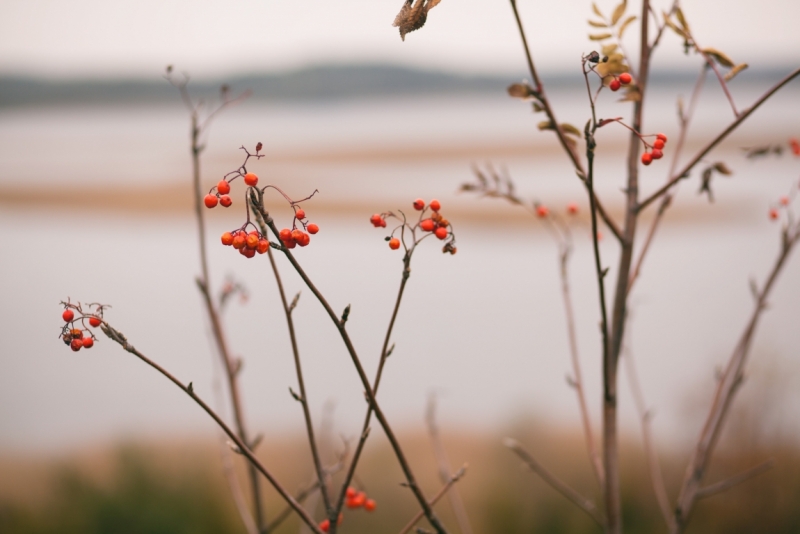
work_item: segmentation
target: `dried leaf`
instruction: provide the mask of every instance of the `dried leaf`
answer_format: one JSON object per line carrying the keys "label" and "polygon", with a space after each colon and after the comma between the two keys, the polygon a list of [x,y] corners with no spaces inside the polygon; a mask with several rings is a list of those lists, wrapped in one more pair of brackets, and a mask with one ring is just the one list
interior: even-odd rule
{"label": "dried leaf", "polygon": [[626,8],[627,0],[623,0],[614,10],[612,15],[611,22],[612,26],[616,24],[625,12]]}
{"label": "dried leaf", "polygon": [[711,56],[722,66],[730,68],[734,67],[734,63],[727,55],[720,51],[716,49],[712,48],[705,48],[701,50],[704,54]]}
{"label": "dried leaf", "polygon": [[612,57],[616,51],[618,47],[618,45],[614,43],[610,43],[610,44],[603,45],[602,49],[601,51],[603,56],[609,56],[609,59],[612,59]]}
{"label": "dried leaf", "polygon": [[507,89],[508,95],[514,98],[526,99],[531,98],[535,94],[532,88],[528,84],[524,83],[517,83],[510,85]]}
{"label": "dried leaf", "polygon": [[598,16],[604,19],[605,19],[604,15],[602,13],[599,9],[597,5],[593,1],[592,6],[593,12]]}
{"label": "dried leaf", "polygon": [[574,135],[579,137],[583,134],[578,128],[568,123],[563,123],[559,126],[564,133]]}
{"label": "dried leaf", "polygon": [[663,12],[664,21],[667,26],[671,29],[680,37],[685,39],[688,37],[685,31],[684,31],[672,22],[669,13]]}
{"label": "dried leaf", "polygon": [[641,100],[641,94],[638,87],[632,84],[625,87],[625,93],[619,101],[622,102],[629,101],[633,102]]}
{"label": "dried leaf", "polygon": [[603,33],[601,34],[596,34],[592,35],[592,34],[589,35],[589,39],[595,41],[599,41],[607,39],[612,37],[612,33]]}
{"label": "dried leaf", "polygon": [[683,30],[687,33],[689,33],[689,26],[683,13],[680,7],[676,7],[675,9],[675,13],[677,18],[680,23]]}
{"label": "dried leaf", "polygon": [[724,77],[725,80],[728,81],[732,80],[736,75],[747,68],[749,64],[743,63],[737,65],[730,70]]}
{"label": "dried leaf", "polygon": [[636,20],[638,18],[634,15],[632,15],[627,18],[620,26],[618,30],[618,37],[621,39],[625,30],[629,24]]}
{"label": "dried leaf", "polygon": [[548,120],[549,121],[543,121],[539,122],[537,126],[539,130],[543,131],[546,130],[555,130],[553,122]]}
{"label": "dried leaf", "polygon": [[724,175],[728,176],[732,174],[732,171],[722,162],[716,162],[713,167],[716,171],[723,175]]}
{"label": "dried leaf", "polygon": [[537,101],[534,101],[533,104],[533,108],[534,112],[540,112],[544,111],[544,107]]}
{"label": "dried leaf", "polygon": [[406,34],[419,29],[423,27],[426,21],[428,11],[440,3],[441,0],[415,0],[404,0],[403,6],[393,22],[393,27],[398,27],[402,40],[404,40]]}
{"label": "dried leaf", "polygon": [[588,24],[593,27],[598,28],[607,28],[608,26],[609,25],[604,22],[600,22],[591,20],[587,20]]}

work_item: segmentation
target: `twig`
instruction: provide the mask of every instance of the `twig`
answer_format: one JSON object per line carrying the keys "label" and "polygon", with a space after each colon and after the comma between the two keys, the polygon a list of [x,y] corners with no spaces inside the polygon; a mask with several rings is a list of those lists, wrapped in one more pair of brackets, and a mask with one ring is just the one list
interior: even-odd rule
{"label": "twig", "polygon": [[511,438],[505,438],[502,443],[519,456],[531,470],[538,474],[543,480],[577,506],[587,514],[602,527],[606,527],[606,523],[593,502],[565,484],[546,469],[528,453],[518,441]]}
{"label": "twig", "polygon": [[[465,475],[468,465],[464,464],[459,471],[452,475],[443,487],[432,498],[429,502],[429,506],[434,506],[450,489],[457,481]],[[423,512],[420,510],[398,534],[407,534],[423,516]]]}
{"label": "twig", "polygon": [[725,491],[735,486],[770,470],[774,465],[774,461],[770,459],[743,472],[727,479],[700,489],[697,493],[696,498],[701,499],[709,497]]}
{"label": "twig", "polygon": [[687,178],[690,172],[699,161],[732,132],[758,108],[776,92],[800,74],[800,67],[785,77],[766,92],[748,108],[742,111],[729,125],[704,147],[677,173],[673,174],[667,183],[638,204],[637,211],[641,212],[645,208],[651,203],[663,195],[675,184],[681,180]]}
{"label": "twig", "polygon": [[126,351],[136,356],[141,360],[159,372],[182,390],[198,404],[217,424],[233,442],[236,446],[238,452],[245,456],[256,469],[271,483],[274,488],[312,530],[318,534],[322,534],[321,530],[302,506],[292,497],[255,456],[246,443],[224,422],[220,416],[195,393],[191,382],[186,386],[165,369],[134,348],[120,332],[104,322],[101,326],[103,332],[111,339],[119,344]]}
{"label": "twig", "polygon": [[[440,435],[438,425],[436,419],[436,397],[435,393],[430,393],[428,400],[428,404],[426,412],[426,421],[438,466],[440,478],[443,483],[447,483],[451,477],[451,471],[448,456]],[[448,498],[455,517],[460,529],[463,534],[472,534],[472,529],[463,501],[457,488],[453,488],[448,494]]]}

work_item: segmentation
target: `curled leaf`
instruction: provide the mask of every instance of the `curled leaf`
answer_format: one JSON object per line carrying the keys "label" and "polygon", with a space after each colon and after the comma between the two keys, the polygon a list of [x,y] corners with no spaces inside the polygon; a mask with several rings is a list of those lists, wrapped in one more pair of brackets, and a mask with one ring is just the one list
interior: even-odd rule
{"label": "curled leaf", "polygon": [[393,26],[399,28],[399,32],[403,41],[406,34],[419,29],[423,27],[426,21],[428,11],[437,5],[441,0],[411,0],[404,0],[403,6],[393,22]]}
{"label": "curled leaf", "polygon": [[634,15],[627,17],[627,19],[619,26],[618,33],[618,37],[621,39],[625,30],[629,24],[636,20],[638,18]]}
{"label": "curled leaf", "polygon": [[724,77],[725,80],[728,81],[732,80],[736,75],[747,68],[749,64],[743,63],[737,65],[730,70]]}
{"label": "curled leaf", "polygon": [[612,33],[603,33],[601,34],[591,34],[589,35],[589,39],[595,41],[599,41],[607,39],[612,37]]}
{"label": "curled leaf", "polygon": [[554,130],[555,128],[553,122],[548,120],[549,121],[542,121],[537,124],[537,128],[542,131],[547,130]]}
{"label": "curled leaf", "polygon": [[612,15],[611,22],[612,26],[616,24],[625,12],[626,8],[627,0],[623,0],[614,10]]}
{"label": "curled leaf", "polygon": [[565,133],[573,135],[580,137],[582,134],[580,130],[576,127],[568,123],[562,123],[560,126],[561,130]]}
{"label": "curled leaf", "polygon": [[716,49],[712,48],[705,48],[700,51],[712,57],[721,65],[725,67],[732,68],[734,67],[734,63],[727,55],[720,51]]}

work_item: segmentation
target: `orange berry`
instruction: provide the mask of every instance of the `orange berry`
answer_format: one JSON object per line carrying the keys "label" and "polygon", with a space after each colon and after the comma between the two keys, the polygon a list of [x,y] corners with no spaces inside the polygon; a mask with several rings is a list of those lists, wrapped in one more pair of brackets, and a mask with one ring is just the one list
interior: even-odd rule
{"label": "orange berry", "polygon": [[352,498],[356,496],[357,492],[354,487],[348,487],[345,494],[347,498]]}
{"label": "orange berry", "polygon": [[611,91],[615,92],[619,90],[621,86],[620,82],[616,78],[609,83],[609,87]]}
{"label": "orange berry", "polygon": [[364,507],[366,511],[371,512],[375,510],[376,506],[376,502],[372,499],[367,499],[364,503]]}
{"label": "orange berry", "polygon": [[397,250],[400,246],[400,240],[396,238],[391,238],[389,242],[389,247],[393,250]]}
{"label": "orange berry", "polygon": [[536,210],[537,215],[541,218],[547,217],[549,214],[549,209],[547,206],[543,205],[539,205]]}
{"label": "orange berry", "polygon": [[646,152],[642,154],[641,159],[642,164],[646,165],[646,166],[651,164],[653,160],[653,155],[650,153]]}
{"label": "orange berry", "polygon": [[380,214],[373,214],[370,218],[370,222],[372,223],[374,227],[380,227],[384,225],[384,222]]}
{"label": "orange berry", "polygon": [[305,213],[303,209],[297,209],[295,213],[295,217],[299,220],[301,220],[305,218]]}
{"label": "orange berry", "polygon": [[310,242],[310,237],[307,233],[303,232],[301,232],[301,234],[300,239],[296,243],[302,247],[303,247],[307,246]]}
{"label": "orange berry", "polygon": [[259,254],[263,254],[266,253],[269,248],[269,241],[263,238],[259,240],[259,241],[256,249]]}
{"label": "orange berry", "polygon": [[667,137],[666,135],[662,133],[658,133],[656,137],[665,143],[667,142]]}
{"label": "orange berry", "polygon": [[578,206],[577,204],[573,202],[574,203],[569,203],[567,206],[567,211],[570,215],[574,215],[577,214],[578,210]]}
{"label": "orange berry", "polygon": [[779,201],[781,205],[786,206],[790,205],[789,204],[789,198],[786,196],[782,196]]}
{"label": "orange berry", "polygon": [[212,194],[209,194],[205,196],[204,201],[206,207],[209,208],[213,208],[218,204],[218,200],[217,196]]}
{"label": "orange berry", "polygon": [[225,179],[219,181],[217,185],[217,189],[219,193],[224,195],[229,193],[231,189],[230,185]]}
{"label": "orange berry", "polygon": [[92,327],[96,327],[100,326],[101,322],[102,321],[98,318],[93,316],[89,318],[89,323]]}
{"label": "orange berry", "polygon": [[294,229],[293,231],[292,229],[291,236],[292,240],[298,243],[302,240],[303,231],[302,233],[302,231],[298,229]]}
{"label": "orange berry", "polygon": [[283,241],[287,241],[291,240],[292,236],[292,231],[287,228],[283,228],[279,233],[279,238]]}
{"label": "orange berry", "polygon": [[294,249],[297,243],[292,239],[284,241],[283,242],[284,246],[288,249]]}
{"label": "orange berry", "polygon": [[257,234],[251,233],[246,237],[245,243],[246,243],[247,248],[251,249],[255,249],[258,245],[259,240],[259,236]]}
{"label": "orange berry", "polygon": [[435,230],[435,234],[438,239],[442,240],[446,238],[448,234],[448,231],[446,227],[440,226]]}
{"label": "orange berry", "polygon": [[415,210],[420,211],[424,209],[425,203],[423,199],[418,198],[413,202],[413,206]]}
{"label": "orange berry", "polygon": [[92,337],[85,337],[81,339],[82,343],[82,347],[88,349],[92,347],[94,343],[94,341]]}
{"label": "orange berry", "polygon": [[317,224],[312,223],[307,225],[307,232],[313,235],[319,232],[319,228]]}
{"label": "orange berry", "polygon": [[221,243],[226,246],[228,246],[232,245],[234,239],[233,235],[229,232],[224,232],[221,237]]}
{"label": "orange berry", "polygon": [[441,208],[440,202],[438,200],[434,199],[432,199],[429,205],[432,210],[438,212]]}
{"label": "orange berry", "polygon": [[62,314],[62,318],[65,322],[69,322],[73,320],[74,318],[74,312],[70,309],[65,309],[63,313]]}
{"label": "orange berry", "polygon": [[226,208],[231,206],[232,204],[232,200],[230,196],[226,195],[222,195],[220,198],[220,204],[224,207]]}
{"label": "orange berry", "polygon": [[233,238],[232,242],[232,246],[236,249],[240,250],[245,247],[246,243],[246,236],[242,233],[237,233]]}
{"label": "orange berry", "polygon": [[663,157],[663,153],[661,149],[654,148],[651,153],[653,159],[656,160],[660,159]]}
{"label": "orange berry", "polygon": [[83,344],[83,340],[80,338],[74,338],[70,343],[70,347],[73,351],[77,352],[78,351],[82,348]]}
{"label": "orange berry", "polygon": [[777,220],[779,216],[778,210],[774,208],[771,208],[769,211],[769,216],[771,220]]}
{"label": "orange berry", "polygon": [[256,186],[258,182],[258,176],[252,173],[248,173],[244,175],[244,180],[247,185],[252,187]]}
{"label": "orange berry", "polygon": [[319,523],[319,528],[324,532],[328,532],[330,527],[330,523],[328,519],[326,519]]}
{"label": "orange berry", "polygon": [[431,219],[425,219],[419,223],[420,228],[424,231],[428,232],[433,231],[435,227],[435,222]]}
{"label": "orange berry", "polygon": [[653,148],[655,149],[659,149],[659,150],[663,149],[665,145],[664,141],[660,139],[656,139],[656,140],[653,144]]}
{"label": "orange berry", "polygon": [[621,84],[626,85],[631,83],[632,82],[632,78],[630,74],[628,73],[623,73],[619,75],[619,80]]}

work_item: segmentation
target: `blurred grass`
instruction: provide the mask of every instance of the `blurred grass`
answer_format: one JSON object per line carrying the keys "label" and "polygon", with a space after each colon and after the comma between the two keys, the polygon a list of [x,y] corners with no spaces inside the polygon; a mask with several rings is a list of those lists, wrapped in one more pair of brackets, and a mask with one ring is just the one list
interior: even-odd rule
{"label": "blurred grass", "polygon": [[[219,449],[213,442],[123,444],[53,459],[7,457],[0,460],[0,532],[5,534],[94,533],[169,533],[244,532],[223,478]],[[601,531],[589,518],[528,470],[500,443],[501,436],[451,433],[444,438],[454,469],[469,461],[468,475],[457,484],[476,533],[595,533]],[[706,482],[712,484],[773,457],[775,468],[724,493],[698,502],[688,533],[800,533],[800,447],[775,440],[746,443],[729,434],[726,446],[719,451]],[[397,532],[418,510],[409,492],[399,484],[403,477],[384,438],[374,431],[357,474],[357,484],[379,503],[375,513],[345,510],[344,533]],[[506,433],[522,441],[535,456],[563,480],[598,503],[599,491],[588,465],[581,436],[574,430],[546,427],[528,419],[508,428]],[[625,532],[634,534],[666,532],[651,489],[643,452],[635,439],[624,441],[621,453]],[[311,481],[306,448],[298,436],[266,444],[260,454],[290,490],[296,490]],[[431,496],[440,486],[430,443],[423,432],[403,433],[402,442],[426,493]],[[661,455],[669,496],[674,499],[683,475],[686,460],[685,455]],[[459,531],[445,498],[436,509],[454,533]],[[270,488],[266,496],[268,516],[273,517],[284,507]],[[299,532],[299,522],[292,517],[276,533]],[[240,480],[245,482],[239,458]],[[323,517],[319,507],[314,516]]]}

